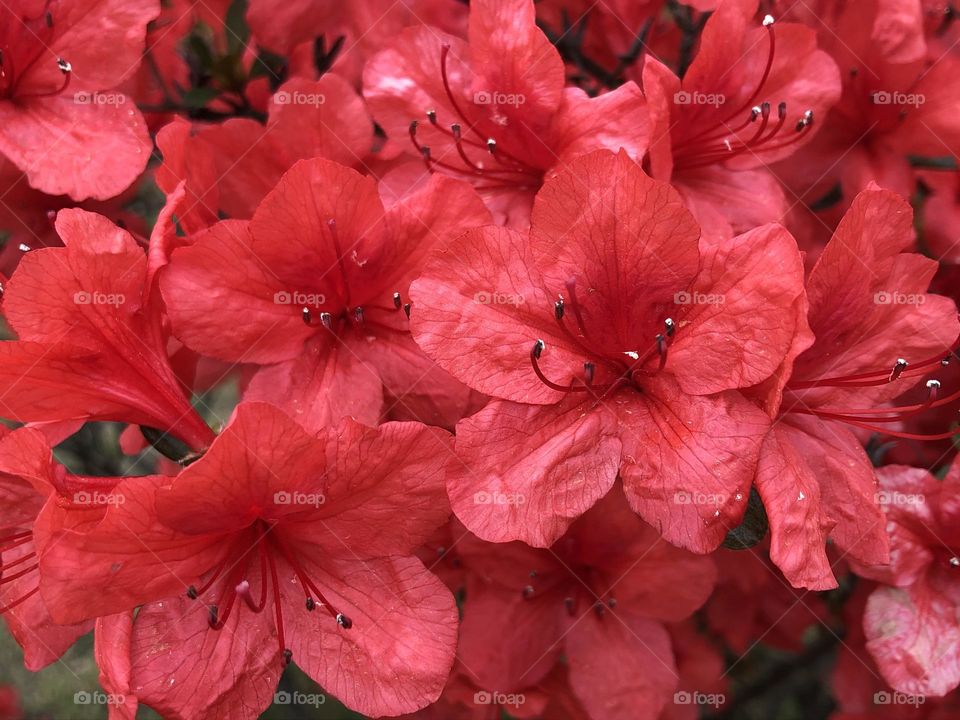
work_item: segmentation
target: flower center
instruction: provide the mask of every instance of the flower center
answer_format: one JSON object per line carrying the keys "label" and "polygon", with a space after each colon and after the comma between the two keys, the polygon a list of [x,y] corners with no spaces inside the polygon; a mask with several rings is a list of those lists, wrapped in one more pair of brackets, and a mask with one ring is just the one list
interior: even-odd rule
{"label": "flower center", "polygon": [[[580,607],[592,607],[598,618],[604,618],[607,609],[614,609],[617,605],[617,601],[611,592],[604,590],[597,591],[602,575],[589,566],[583,566],[577,574],[578,582],[572,584],[569,594],[565,595],[563,602],[566,612],[572,617],[576,616]],[[536,570],[531,570],[528,575],[529,581],[520,591],[524,600],[532,600],[547,589]]]}
{"label": "flower center", "polygon": [[427,169],[431,173],[442,170],[473,182],[477,190],[537,190],[542,183],[543,172],[499,146],[496,138],[484,135],[477,127],[479,121],[473,121],[465,114],[450,87],[447,64],[450,45],[444,44],[441,49],[441,73],[445,94],[457,117],[456,121],[447,126],[440,122],[436,110],[428,109],[426,115],[430,125],[443,134],[448,145],[441,158],[449,156],[454,149],[456,153],[455,164],[437,158],[431,147],[420,143],[417,137],[418,120],[411,121],[409,128],[410,140],[423,159]]}
{"label": "flower center", "polygon": [[[378,329],[388,332],[406,332],[391,325],[374,320],[367,315],[367,310],[391,313],[396,313],[402,310],[408,320],[410,315],[410,303],[404,303],[401,294],[397,292],[392,293],[392,306],[374,305],[354,305],[351,300],[351,290],[344,256],[335,220],[330,218],[327,222],[337,259],[338,279],[336,290],[336,298],[329,298],[324,294],[317,294],[317,303],[313,308],[304,304],[296,304],[304,324],[313,327],[322,327],[334,337],[339,338],[349,327],[359,334],[372,329]],[[297,293],[307,299],[316,296],[311,293]]]}
{"label": "flower center", "polygon": [[[561,331],[571,344],[591,359],[584,362],[583,376],[573,376],[566,386],[548,379],[539,364],[546,346],[542,338],[535,341],[530,353],[532,367],[539,380],[550,388],[564,393],[581,392],[591,392],[599,400],[621,387],[631,386],[641,392],[641,378],[654,376],[663,369],[667,360],[668,350],[676,331],[676,321],[668,317],[663,321],[664,331],[656,335],[651,346],[643,352],[629,350],[612,353],[606,350],[597,348],[597,340],[588,333],[581,308],[577,298],[575,277],[565,282],[566,296],[561,293],[554,305],[554,318]],[[601,384],[594,383],[600,367],[609,378],[608,382]]]}
{"label": "flower center", "polygon": [[[777,118],[774,124],[770,122],[771,106],[769,102],[756,103],[769,78],[775,56],[776,42],[773,18],[767,14],[762,24],[768,31],[768,55],[760,80],[750,97],[732,112],[726,114],[703,129],[681,140],[674,149],[674,167],[678,170],[696,169],[722,162],[747,153],[776,151],[800,141],[814,124],[813,110],[807,109],[794,124],[792,135],[786,123],[788,114],[787,102],[779,102],[777,109]],[[741,139],[739,135],[752,125],[757,127],[747,139]],[[716,109],[719,110],[720,101],[716,101]]]}
{"label": "flower center", "polygon": [[[196,600],[212,591],[215,585],[220,586],[214,603],[208,605],[208,623],[211,629],[219,631],[225,626],[239,599],[251,612],[258,614],[266,610],[268,599],[272,596],[279,646],[283,664],[288,665],[292,659],[292,651],[286,647],[281,592],[277,565],[280,558],[291,567],[305,595],[305,609],[311,613],[319,607],[325,610],[342,629],[351,629],[353,621],[327,601],[322,592],[309,576],[295,553],[282,538],[275,526],[259,520],[252,528],[256,540],[251,546],[243,541],[242,550],[233,548],[209,574],[200,589],[190,584],[185,592],[188,598]],[[259,595],[254,594],[250,580],[255,565],[255,555],[259,566]],[[243,532],[237,544],[251,536]]]}

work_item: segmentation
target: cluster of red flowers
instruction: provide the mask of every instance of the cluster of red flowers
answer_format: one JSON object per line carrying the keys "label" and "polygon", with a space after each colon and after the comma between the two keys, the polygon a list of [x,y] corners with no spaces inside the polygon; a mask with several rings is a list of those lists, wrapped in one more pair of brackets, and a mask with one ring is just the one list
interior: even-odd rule
{"label": "cluster of red flowers", "polygon": [[[273,703],[292,704],[277,686],[292,663],[346,707],[369,716],[618,720],[737,716],[729,674],[758,643],[795,652],[836,651],[834,718],[960,716],[960,541],[959,380],[960,216],[960,26],[946,1],[643,0],[406,0],[7,0],[0,4],[0,275],[7,340],[0,349],[0,546],[0,611],[32,671],[45,667],[93,629],[103,700],[114,718],[134,718],[141,703],[169,718],[255,718]],[[135,457],[124,472],[90,472],[55,451],[92,423],[123,423],[116,450]]]}

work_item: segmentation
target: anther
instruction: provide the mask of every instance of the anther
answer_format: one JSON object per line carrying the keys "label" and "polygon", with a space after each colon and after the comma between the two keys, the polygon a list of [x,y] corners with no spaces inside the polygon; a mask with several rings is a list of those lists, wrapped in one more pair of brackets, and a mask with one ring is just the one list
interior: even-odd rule
{"label": "anther", "polygon": [[411,303],[407,303],[403,305],[403,310],[405,314],[408,319],[410,318],[411,308]]}
{"label": "anther", "polygon": [[333,332],[333,320],[332,315],[328,312],[321,312],[320,317],[321,324],[325,327],[328,331]]}
{"label": "anther", "polygon": [[186,596],[192,600],[196,600],[198,597],[198,592],[194,585],[190,585],[186,592]]}
{"label": "anther", "polygon": [[436,125],[437,123],[437,115],[435,110],[431,109],[426,111],[426,115],[428,119],[431,124]]}
{"label": "anther", "polygon": [[345,629],[350,629],[353,624],[352,620],[347,616],[342,613],[337,613],[336,617],[336,621],[339,626]]}
{"label": "anther", "polygon": [[402,300],[401,296],[399,292],[393,292],[393,302],[395,309],[400,310],[402,306]]}
{"label": "anther", "polygon": [[69,62],[62,58],[57,58],[57,64],[58,68],[62,73],[66,75],[72,73],[72,66]]}
{"label": "anther", "polygon": [[363,325],[364,319],[364,312],[362,307],[359,306],[354,309],[354,319],[357,325]]}
{"label": "anther", "polygon": [[949,564],[953,567],[960,567],[960,558],[954,556],[949,559]]}
{"label": "anther", "polygon": [[573,615],[575,611],[575,600],[571,597],[566,597],[563,602],[566,609],[569,615]]}
{"label": "anther", "polygon": [[664,320],[665,333],[668,338],[671,338],[674,334],[676,327],[675,321],[671,317]]}
{"label": "anther", "polygon": [[285,648],[282,654],[282,663],[284,667],[288,666],[292,662],[293,654],[292,650]]}
{"label": "anther", "polygon": [[892,382],[898,379],[906,368],[907,368],[909,363],[904,358],[898,358],[887,381]]}
{"label": "anther", "polygon": [[533,355],[535,359],[539,360],[543,351],[545,347],[545,343],[542,339],[538,339],[534,344],[532,351]]}
{"label": "anther", "polygon": [[526,585],[522,591],[522,595],[524,599],[529,599],[534,595],[535,591],[532,585]]}
{"label": "anther", "polygon": [[306,307],[302,307],[302,317],[303,321],[306,325],[310,325],[312,318],[311,311]]}
{"label": "anther", "polygon": [[595,374],[595,367],[594,363],[590,362],[584,362],[584,372],[586,380],[586,385],[591,385],[593,382]]}
{"label": "anther", "polygon": [[561,296],[554,304],[555,316],[556,320],[562,320],[564,316],[564,301]]}
{"label": "anther", "polygon": [[768,27],[774,24],[775,21],[773,16],[769,14],[766,14],[763,19],[762,24],[764,27]]}
{"label": "anther", "polygon": [[312,597],[307,597],[305,600],[305,606],[308,611],[314,611],[316,607],[316,603]]}
{"label": "anther", "polygon": [[803,116],[797,123],[796,127],[796,131],[799,132],[805,128],[813,125],[814,115],[812,110],[805,111]]}
{"label": "anther", "polygon": [[495,154],[497,144],[494,138],[488,138],[486,142],[487,148],[491,155]]}

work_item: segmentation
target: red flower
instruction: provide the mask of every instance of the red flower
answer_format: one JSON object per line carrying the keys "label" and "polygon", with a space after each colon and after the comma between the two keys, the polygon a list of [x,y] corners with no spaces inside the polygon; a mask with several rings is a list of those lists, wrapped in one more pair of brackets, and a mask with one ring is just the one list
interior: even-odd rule
{"label": "red flower", "polygon": [[[0,343],[0,378],[6,391],[0,398],[2,415],[23,422],[77,419],[125,421],[171,433],[197,450],[209,444],[213,434],[192,407],[169,362],[159,300],[152,278],[153,262],[131,235],[102,216],[80,210],[64,210],[57,214],[56,229],[67,247],[32,250],[22,259],[4,295],[4,316],[20,340]],[[155,247],[169,230],[169,216],[162,215],[153,239]]]}
{"label": "red flower", "polygon": [[642,73],[651,121],[651,143],[648,161],[652,177],[673,182],[707,232],[729,234],[729,225],[736,233],[782,218],[788,207],[776,176],[766,168],[771,162],[793,155],[814,135],[821,119],[841,95],[837,68],[827,53],[817,49],[815,31],[798,24],[776,23],[768,16],[759,28],[753,23],[759,0],[725,0],[705,24],[696,56],[681,82],[668,68],[651,57],[646,60]]}
{"label": "red flower", "polygon": [[14,637],[23,649],[26,668],[36,671],[58,659],[77,639],[91,630],[93,623],[84,621],[62,625],[54,623],[39,592],[39,555],[53,530],[66,525],[102,516],[104,506],[96,501],[108,497],[113,484],[111,480],[68,475],[62,466],[54,463],[50,447],[40,431],[23,427],[0,438],[0,612]]}
{"label": "red flower", "polygon": [[889,466],[879,469],[881,503],[886,515],[891,547],[891,562],[889,568],[860,568],[857,573],[886,582],[869,596],[863,618],[868,650],[876,662],[885,680],[897,691],[914,695],[942,696],[960,685],[960,629],[957,624],[960,601],[960,517],[957,500],[960,489],[960,462],[956,462],[942,482],[925,470],[901,466]]}
{"label": "red flower", "polygon": [[364,94],[375,118],[391,139],[399,141],[409,135],[411,152],[421,155],[427,170],[470,180],[512,224],[523,224],[546,172],[573,157],[601,148],[625,150],[638,159],[647,146],[647,125],[642,94],[633,82],[593,100],[577,88],[564,88],[564,66],[558,52],[536,25],[533,0],[477,0],[471,4],[468,42],[428,27],[407,28],[393,44],[369,60],[364,73]]}
{"label": "red flower", "polygon": [[792,237],[779,226],[762,227],[719,245],[705,238],[670,186],[650,179],[627,156],[600,151],[567,164],[537,195],[529,234],[493,227],[469,231],[444,248],[412,287],[414,337],[427,354],[463,382],[498,399],[457,426],[457,451],[463,462],[452,467],[448,487],[455,513],[477,535],[492,542],[519,539],[544,548],[559,539],[570,523],[609,491],[619,471],[631,506],[670,541],[701,553],[714,549],[741,516],[767,421],[741,395],[730,391],[758,383],[776,370],[790,346],[796,323],[791,307],[802,290],[802,262]]}
{"label": "red flower", "polygon": [[[55,618],[64,621],[107,615],[139,607],[128,644],[129,656],[112,657],[100,669],[126,672],[138,698],[168,717],[255,717],[269,705],[282,667],[292,659],[325,689],[359,712],[375,716],[413,711],[437,699],[453,663],[458,614],[451,594],[412,553],[448,517],[441,474],[448,450],[447,433],[411,423],[386,424],[375,431],[351,422],[313,437],[271,405],[245,402],[205,455],[174,478],[126,478],[114,491],[125,500],[112,506],[98,526],[59,533],[42,554],[43,594]],[[123,678],[113,678],[110,685],[123,686]]]}
{"label": "red flower", "polygon": [[182,180],[186,183],[187,203],[178,217],[186,232],[195,232],[215,223],[222,217],[249,219],[267,193],[276,186],[280,178],[297,160],[322,157],[350,166],[361,164],[371,149],[372,123],[357,92],[338,75],[329,73],[316,81],[294,78],[281,85],[271,98],[266,126],[249,119],[235,118],[218,125],[198,126],[178,118],[157,133],[157,144],[165,160],[157,172],[157,184],[169,195]]}
{"label": "red flower", "polygon": [[226,221],[192,237],[192,246],[176,250],[161,282],[175,334],[194,350],[220,359],[265,365],[252,380],[246,398],[266,400],[286,408],[311,430],[348,416],[375,425],[384,408],[384,392],[412,416],[451,425],[459,419],[469,399],[469,391],[443,374],[417,349],[408,332],[403,305],[408,302],[407,288],[429,250],[442,237],[490,219],[482,203],[468,185],[439,176],[417,191],[384,209],[374,181],[338,164],[316,158],[296,164],[262,202],[250,222]]}
{"label": "red flower", "polygon": [[810,330],[796,334],[795,343],[768,397],[768,410],[778,418],[763,444],[756,483],[769,517],[772,538],[771,556],[794,586],[821,590],[837,586],[824,547],[828,535],[845,555],[867,565],[887,562],[887,543],[882,514],[875,500],[876,482],[873,468],[854,430],[878,432],[896,437],[922,439],[926,436],[897,431],[894,424],[957,400],[958,393],[941,393],[937,380],[928,381],[927,399],[914,405],[890,407],[890,402],[944,363],[960,331],[955,304],[950,299],[925,293],[937,267],[936,262],[908,251],[912,245],[912,213],[909,205],[896,194],[874,186],[857,196],[807,279],[807,300],[797,304],[798,317],[806,315]]}
{"label": "red flower", "polygon": [[[713,587],[716,572],[711,561],[669,546],[634,514],[617,488],[583,516],[548,550],[533,549],[521,543],[490,545],[468,537],[457,544],[468,573],[459,655],[478,685],[508,694],[543,680],[563,655],[567,659],[571,689],[592,718],[657,718],[677,687],[678,677],[669,635],[663,623],[685,619],[705,602]],[[490,643],[491,637],[501,638],[501,642]]]}
{"label": "red flower", "polygon": [[949,50],[932,50],[928,59],[922,33],[922,17],[917,3],[872,2],[865,5],[830,2],[821,7],[814,20],[822,43],[842,70],[843,96],[823,122],[823,129],[804,152],[803,162],[778,165],[775,170],[789,180],[798,195],[812,201],[833,189],[839,183],[848,201],[873,182],[909,197],[913,191],[913,173],[908,156],[938,157],[960,153],[960,120],[955,110],[960,97],[960,62]]}
{"label": "red flower", "polygon": [[124,94],[107,92],[136,70],[143,49],[147,23],[157,15],[160,5],[154,0],[13,0],[0,6],[0,151],[28,176],[31,186],[53,195],[66,194],[79,201],[87,198],[106,199],[126,189],[145,167],[152,148],[142,116]]}

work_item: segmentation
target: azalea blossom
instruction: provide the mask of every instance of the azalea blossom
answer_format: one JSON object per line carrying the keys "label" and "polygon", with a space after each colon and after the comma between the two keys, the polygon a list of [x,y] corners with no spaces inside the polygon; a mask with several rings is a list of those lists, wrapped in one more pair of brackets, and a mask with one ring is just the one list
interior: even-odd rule
{"label": "azalea blossom", "polygon": [[573,157],[601,148],[615,151],[623,148],[638,160],[647,147],[647,124],[643,98],[633,82],[595,99],[577,89],[565,87],[561,57],[535,23],[534,0],[481,1],[472,2],[467,42],[427,26],[405,29],[396,41],[369,60],[364,73],[364,95],[376,120],[395,141],[408,137],[410,154],[419,155],[426,171],[470,180],[503,219],[520,227],[528,217],[530,204],[547,172]]}
{"label": "azalea blossom", "polygon": [[841,94],[837,67],[828,54],[817,47],[816,32],[796,23],[777,23],[772,16],[766,16],[759,25],[753,21],[759,0],[724,0],[705,25],[697,53],[681,82],[670,69],[654,58],[647,58],[641,76],[650,114],[650,149],[647,161],[653,177],[674,183],[703,226],[713,233],[741,232],[760,224],[781,220],[788,206],[778,178],[769,168],[770,164],[799,152],[819,130],[820,122]]}
{"label": "azalea blossom", "polygon": [[109,91],[137,69],[143,49],[147,23],[160,11],[156,0],[45,0],[12,0],[0,9],[0,152],[28,176],[31,186],[53,195],[65,194],[79,201],[87,198],[106,199],[127,188],[146,166],[151,147],[142,116],[123,93]]}
{"label": "azalea blossom", "polygon": [[[350,422],[313,437],[279,410],[266,404],[244,403],[204,456],[174,477],[125,478],[113,491],[124,500],[111,506],[98,524],[60,531],[41,556],[44,598],[56,620],[64,623],[128,612],[139,606],[127,644],[118,644],[110,660],[128,676],[129,693],[162,712],[179,717],[256,717],[271,701],[280,672],[291,660],[351,707],[374,716],[414,711],[437,698],[452,664],[456,632],[456,610],[451,593],[410,554],[447,515],[441,472],[447,452],[445,432],[414,424],[388,424],[375,431]],[[216,692],[209,692],[207,670],[218,667]],[[102,632],[116,631],[118,621],[105,621]],[[406,523],[392,521],[398,509],[404,508]]]}
{"label": "azalea blossom", "polygon": [[[778,377],[766,386],[768,410],[778,417],[763,444],[756,482],[771,522],[771,557],[795,586],[823,589],[836,586],[831,567],[823,548],[828,536],[851,558],[867,565],[887,562],[887,543],[873,468],[855,432],[865,430],[910,439],[914,434],[897,430],[896,424],[957,400],[956,389],[942,389],[935,373],[947,362],[960,334],[956,305],[948,298],[926,293],[937,263],[910,251],[912,239],[910,206],[894,193],[871,186],[854,201],[806,281],[807,292],[796,307],[802,327]],[[922,402],[899,406],[890,402],[926,377],[926,397]],[[928,437],[952,437],[949,430]]]}
{"label": "azalea blossom", "polygon": [[[679,675],[664,621],[681,621],[699,607],[710,593],[715,575],[711,561],[669,546],[631,511],[621,490],[615,489],[583,516],[547,551],[515,542],[491,546],[469,537],[458,545],[468,572],[460,651],[465,666],[479,685],[508,694],[543,680],[562,654],[567,658],[571,691],[592,717],[623,718],[656,718],[676,689]],[[499,648],[488,643],[491,632],[504,639]]]}
{"label": "azalea blossom", "polygon": [[960,474],[960,465],[955,464],[942,482],[923,469],[892,465],[878,470],[881,497],[891,544],[891,561],[888,567],[863,567],[857,571],[884,584],[869,595],[863,617],[866,646],[887,682],[898,691],[915,695],[943,696],[960,684],[960,664],[956,655],[957,569],[959,565],[954,497]]}
{"label": "azalea blossom", "polygon": [[742,516],[767,419],[735,390],[764,381],[782,363],[798,325],[792,308],[802,291],[802,264],[793,238],[780,226],[764,226],[722,246],[703,236],[673,188],[649,178],[629,157],[600,151],[570,163],[537,194],[529,234],[495,226],[469,231],[442,249],[411,288],[413,336],[426,353],[458,379],[497,399],[457,425],[457,452],[462,462],[451,467],[448,486],[454,512],[473,533],[493,542],[521,539],[541,548],[553,544],[575,519],[609,491],[619,472],[630,505],[671,542],[703,553],[715,548]]}
{"label": "azalea blossom", "polygon": [[[199,450],[207,446],[214,435],[193,407],[169,360],[158,290],[153,280],[156,264],[130,234],[102,216],[80,210],[65,210],[57,213],[56,228],[66,247],[37,249],[24,256],[3,295],[3,314],[19,339],[0,343],[0,374],[5,390],[0,402],[4,416],[20,421],[114,420],[140,424],[171,435]],[[155,238],[155,247],[166,230],[161,220]]]}
{"label": "azalea blossom", "polygon": [[188,246],[176,250],[160,281],[175,335],[195,351],[221,359],[262,365],[248,388],[247,398],[267,400],[287,409],[305,426],[315,430],[347,416],[375,425],[383,409],[399,404],[415,417],[452,425],[471,401],[469,390],[448,378],[418,351],[408,333],[409,287],[430,248],[446,236],[487,220],[488,213],[469,185],[441,177],[385,208],[374,181],[335,163],[316,158],[296,164],[265,199],[249,222],[225,221],[191,237]]}

